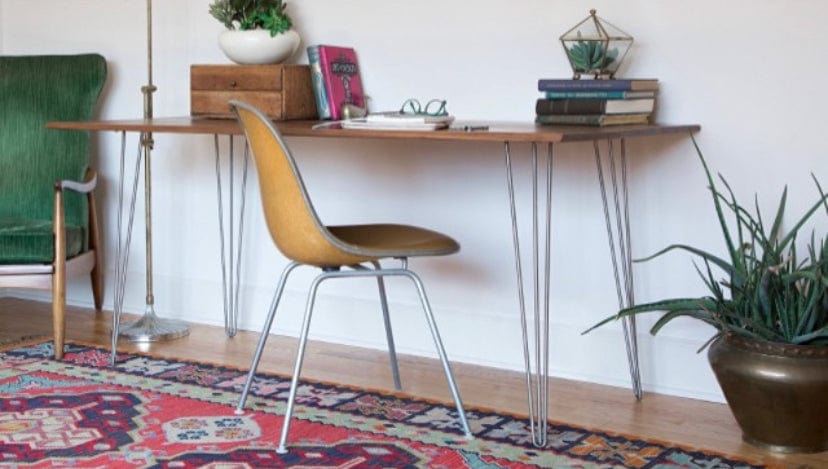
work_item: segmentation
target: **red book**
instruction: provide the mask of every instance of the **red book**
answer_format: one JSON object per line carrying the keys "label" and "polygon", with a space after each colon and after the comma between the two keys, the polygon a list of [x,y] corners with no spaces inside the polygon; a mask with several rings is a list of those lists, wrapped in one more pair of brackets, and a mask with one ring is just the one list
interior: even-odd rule
{"label": "red book", "polygon": [[340,121],[342,114],[342,104],[351,104],[364,108],[364,97],[357,59],[353,48],[333,46],[319,45],[319,56],[323,80],[331,113],[331,119]]}

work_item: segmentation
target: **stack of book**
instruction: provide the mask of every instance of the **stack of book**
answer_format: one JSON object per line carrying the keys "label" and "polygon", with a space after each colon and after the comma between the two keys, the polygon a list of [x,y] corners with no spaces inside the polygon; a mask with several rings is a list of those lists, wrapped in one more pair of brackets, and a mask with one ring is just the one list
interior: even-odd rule
{"label": "stack of book", "polygon": [[539,79],[537,89],[545,95],[536,101],[536,122],[545,125],[582,125],[599,126],[641,124],[646,124],[650,122],[654,108],[658,85],[658,79],[614,79],[602,80],[578,79]]}

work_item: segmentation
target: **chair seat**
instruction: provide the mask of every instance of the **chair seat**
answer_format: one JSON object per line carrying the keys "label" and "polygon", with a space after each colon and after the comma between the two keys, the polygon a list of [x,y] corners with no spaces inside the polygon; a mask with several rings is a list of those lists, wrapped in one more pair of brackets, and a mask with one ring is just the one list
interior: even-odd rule
{"label": "chair seat", "polygon": [[[54,260],[53,224],[51,220],[0,219],[0,264],[50,263]],[[66,226],[66,242],[67,258],[73,257],[79,254],[83,249],[84,229],[79,226]]]}
{"label": "chair seat", "polygon": [[369,224],[361,225],[327,226],[330,233],[346,246],[338,246],[349,253],[356,255],[377,258],[430,256],[451,254],[459,251],[460,247],[458,243],[450,237],[438,232],[414,226],[393,224]]}

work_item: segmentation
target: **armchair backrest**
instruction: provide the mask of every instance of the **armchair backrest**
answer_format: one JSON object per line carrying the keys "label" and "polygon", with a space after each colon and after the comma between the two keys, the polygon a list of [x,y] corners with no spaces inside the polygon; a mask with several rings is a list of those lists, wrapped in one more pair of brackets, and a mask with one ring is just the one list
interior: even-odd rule
{"label": "armchair backrest", "polygon": [[[96,54],[79,55],[25,56],[0,56],[0,218],[51,220],[53,216],[54,182],[64,179],[82,181],[88,166],[89,152],[89,138],[87,132],[45,129],[47,121],[83,121],[91,118],[107,72],[105,58]],[[84,196],[68,191],[65,198],[65,215],[67,225],[87,227],[87,208]]]}

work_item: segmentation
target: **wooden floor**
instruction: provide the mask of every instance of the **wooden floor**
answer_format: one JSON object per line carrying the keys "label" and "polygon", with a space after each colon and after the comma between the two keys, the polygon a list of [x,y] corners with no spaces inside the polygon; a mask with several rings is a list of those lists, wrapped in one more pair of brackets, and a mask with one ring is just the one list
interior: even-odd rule
{"label": "wooden floor", "polygon": [[[756,449],[741,442],[740,432],[726,405],[648,393],[640,402],[634,399],[630,390],[553,378],[550,384],[550,416],[552,420],[583,427],[628,434],[737,455],[788,467],[828,468],[828,452],[812,455],[776,455]],[[312,341],[308,346],[302,377],[381,390],[394,390],[386,353],[382,352]],[[234,338],[227,338],[222,328],[192,324],[190,335],[181,339],[144,345],[122,342],[121,351],[139,350],[163,356],[198,360],[247,369],[259,334],[242,331]],[[470,365],[452,364],[465,406],[490,408],[518,414],[526,414],[526,398],[522,374]],[[0,299],[0,342],[33,335],[51,336],[51,313],[49,304],[6,297]],[[408,356],[399,356],[403,390],[411,395],[451,402],[439,361]],[[75,340],[108,346],[111,314],[70,307],[67,313],[67,340]],[[289,375],[292,371],[296,339],[274,336],[269,341],[259,370]]]}

